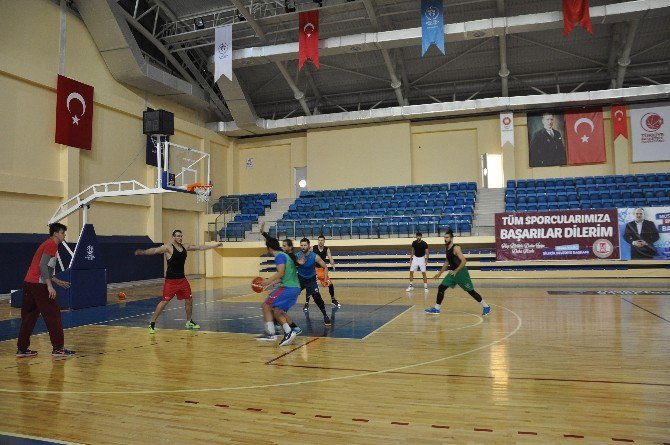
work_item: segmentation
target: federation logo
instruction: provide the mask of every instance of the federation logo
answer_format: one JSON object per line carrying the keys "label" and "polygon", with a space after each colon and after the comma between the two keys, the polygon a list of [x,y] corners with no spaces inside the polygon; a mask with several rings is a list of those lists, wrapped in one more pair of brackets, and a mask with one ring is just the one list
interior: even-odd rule
{"label": "federation logo", "polygon": [[609,240],[605,239],[599,239],[594,242],[592,250],[597,257],[602,259],[610,257],[613,253],[613,244]]}
{"label": "federation logo", "polygon": [[433,20],[437,18],[439,14],[438,10],[435,6],[431,6],[426,9],[425,14],[425,15],[428,19]]}
{"label": "federation logo", "polygon": [[92,245],[88,245],[86,249],[86,253],[87,253],[85,257],[87,260],[92,261],[95,259],[94,253],[94,249]]}
{"label": "federation logo", "polygon": [[509,126],[511,122],[511,120],[509,116],[505,116],[502,121],[505,126]]}
{"label": "federation logo", "polygon": [[227,57],[228,57],[229,50],[229,46],[225,41],[218,46],[218,55],[219,59],[223,59]]}
{"label": "federation logo", "polygon": [[664,122],[662,117],[658,114],[653,112],[652,113],[648,113],[644,115],[641,119],[640,124],[643,129],[647,132],[655,132],[659,130],[662,126]]}

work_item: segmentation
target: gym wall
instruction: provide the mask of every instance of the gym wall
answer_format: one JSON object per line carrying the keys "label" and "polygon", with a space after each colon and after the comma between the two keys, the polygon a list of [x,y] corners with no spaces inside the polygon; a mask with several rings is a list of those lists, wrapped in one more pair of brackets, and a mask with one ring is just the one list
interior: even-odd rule
{"label": "gym wall", "polygon": [[[51,0],[24,0],[20,2],[3,2],[0,23],[0,158],[0,233],[45,233],[47,222],[61,202],[95,183],[135,179],[151,187],[156,182],[155,168],[144,165],[146,137],[142,133],[142,113],[147,107],[167,109],[175,114],[175,134],[170,141],[211,153],[211,174],[215,196],[232,193],[233,183],[225,169],[233,170],[229,158],[232,142],[227,138],[201,126],[214,118],[164,99],[120,84],[113,78],[83,22],[68,11],[66,21],[64,75],[94,86],[93,139],[91,152],[54,143],[57,75],[59,67],[60,8]],[[195,242],[199,214],[205,208],[191,195],[175,193],[165,195],[139,196],[102,200],[94,204],[89,212],[89,222],[94,224],[98,235],[148,236],[155,242],[169,242],[173,226],[178,224],[184,231],[191,230],[186,242]],[[77,212],[63,221],[68,227],[69,239],[74,240],[81,228],[81,215]],[[193,261],[189,273],[197,272]],[[200,261],[200,272],[204,272],[204,261]],[[184,212],[176,218],[174,213]]]}

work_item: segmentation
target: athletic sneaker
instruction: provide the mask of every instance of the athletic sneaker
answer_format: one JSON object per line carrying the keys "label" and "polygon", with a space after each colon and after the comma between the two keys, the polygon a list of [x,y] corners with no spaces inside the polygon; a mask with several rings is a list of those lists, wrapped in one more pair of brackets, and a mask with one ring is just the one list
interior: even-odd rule
{"label": "athletic sneaker", "polygon": [[491,307],[490,306],[488,307],[484,307],[483,309],[482,316],[486,316],[489,315],[490,311],[491,311]]}
{"label": "athletic sneaker", "polygon": [[440,314],[440,310],[433,307],[434,308],[425,309],[425,311],[427,314],[431,314],[438,315]]}
{"label": "athletic sneaker", "polygon": [[199,329],[202,327],[196,323],[192,321],[190,321],[185,324],[186,329]]}
{"label": "athletic sneaker", "polygon": [[297,326],[291,330],[297,334],[295,335],[299,335],[302,334],[303,330],[298,326]]}
{"label": "athletic sneaker", "polygon": [[38,352],[28,349],[26,349],[22,351],[17,349],[16,356],[17,358],[21,358],[32,357],[37,356]]}
{"label": "athletic sneaker", "polygon": [[337,301],[339,300],[333,299],[332,298],[331,304],[336,307],[339,308],[341,307],[341,304]]}
{"label": "athletic sneaker", "polygon": [[148,328],[148,333],[153,334],[154,334],[156,330],[155,331],[155,327],[152,327],[150,324]]}
{"label": "athletic sneaker", "polygon": [[279,345],[282,346],[290,345],[295,339],[297,335],[295,331],[291,331],[290,333],[286,333],[283,338]]}
{"label": "athletic sneaker", "polygon": [[427,286],[425,287],[424,288],[424,292],[429,292],[429,288]]}
{"label": "athletic sneaker", "polygon": [[258,342],[259,341],[273,342],[277,340],[277,335],[265,333],[255,338]]}
{"label": "athletic sneaker", "polygon": [[61,349],[53,350],[52,352],[52,356],[57,357],[68,357],[76,354],[75,351],[70,350],[63,348],[59,348]]}
{"label": "athletic sneaker", "polygon": [[406,291],[407,292],[413,291],[414,289],[413,285],[410,284],[407,288]]}
{"label": "athletic sneaker", "polygon": [[331,319],[326,315],[325,317],[324,315],[324,326],[328,327],[332,325]]}
{"label": "athletic sneaker", "polygon": [[275,334],[284,334],[283,327],[280,325],[275,324]]}
{"label": "athletic sneaker", "polygon": [[307,312],[309,308],[309,303],[307,302],[304,304],[303,311]]}

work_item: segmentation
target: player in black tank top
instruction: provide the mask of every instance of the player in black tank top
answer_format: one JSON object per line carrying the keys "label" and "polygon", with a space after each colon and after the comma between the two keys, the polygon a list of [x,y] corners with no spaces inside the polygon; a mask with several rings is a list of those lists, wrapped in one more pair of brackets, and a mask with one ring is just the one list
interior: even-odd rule
{"label": "player in black tank top", "polygon": [[453,230],[447,229],[444,236],[446,251],[446,259],[440,271],[433,278],[439,278],[444,271],[448,269],[448,273],[438,288],[436,303],[434,307],[425,310],[426,313],[435,315],[439,314],[446,289],[458,285],[482,305],[483,309],[482,315],[487,316],[490,312],[490,307],[483,299],[480,294],[476,292],[473,285],[466,265],[467,261],[463,255],[461,247],[453,243]]}
{"label": "player in black tank top", "polygon": [[[329,263],[331,267],[335,270],[335,265],[329,248],[325,246],[325,238],[323,235],[319,235],[318,240],[318,244],[313,247],[313,252],[323,260],[327,264]],[[323,286],[328,286],[330,296],[332,305],[338,308],[342,306],[335,297],[334,286],[329,278],[326,282],[322,267],[316,266],[317,277]],[[304,311],[308,311],[310,296],[306,295],[306,302],[303,308]]]}
{"label": "player in black tank top", "polygon": [[201,327],[192,320],[192,298],[190,285],[185,276],[184,268],[187,257],[187,251],[201,251],[221,247],[222,243],[207,246],[203,245],[198,246],[182,243],[183,235],[180,230],[175,230],[172,234],[173,239],[169,245],[165,244],[159,247],[144,250],[140,249],[135,251],[135,255],[145,255],[164,254],[167,258],[167,269],[165,275],[165,281],[163,291],[163,300],[159,302],[153,315],[149,327],[149,333],[155,333],[155,324],[158,317],[165,307],[174,296],[184,300],[187,322],[184,326],[188,329],[198,329]]}
{"label": "player in black tank top", "polygon": [[165,279],[178,279],[185,278],[184,269],[185,263],[187,256],[187,251],[183,246],[179,247],[183,250],[179,250],[173,243],[172,246],[172,254],[167,260],[167,269],[165,275]]}

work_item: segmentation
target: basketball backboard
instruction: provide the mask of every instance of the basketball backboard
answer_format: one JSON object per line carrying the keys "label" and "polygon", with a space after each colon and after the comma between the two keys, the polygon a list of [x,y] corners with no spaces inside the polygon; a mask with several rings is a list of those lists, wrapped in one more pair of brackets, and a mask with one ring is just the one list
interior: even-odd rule
{"label": "basketball backboard", "polygon": [[192,148],[166,141],[157,142],[161,148],[157,152],[157,163],[161,182],[160,187],[166,190],[175,191],[194,194],[192,184],[210,184],[210,154]]}

